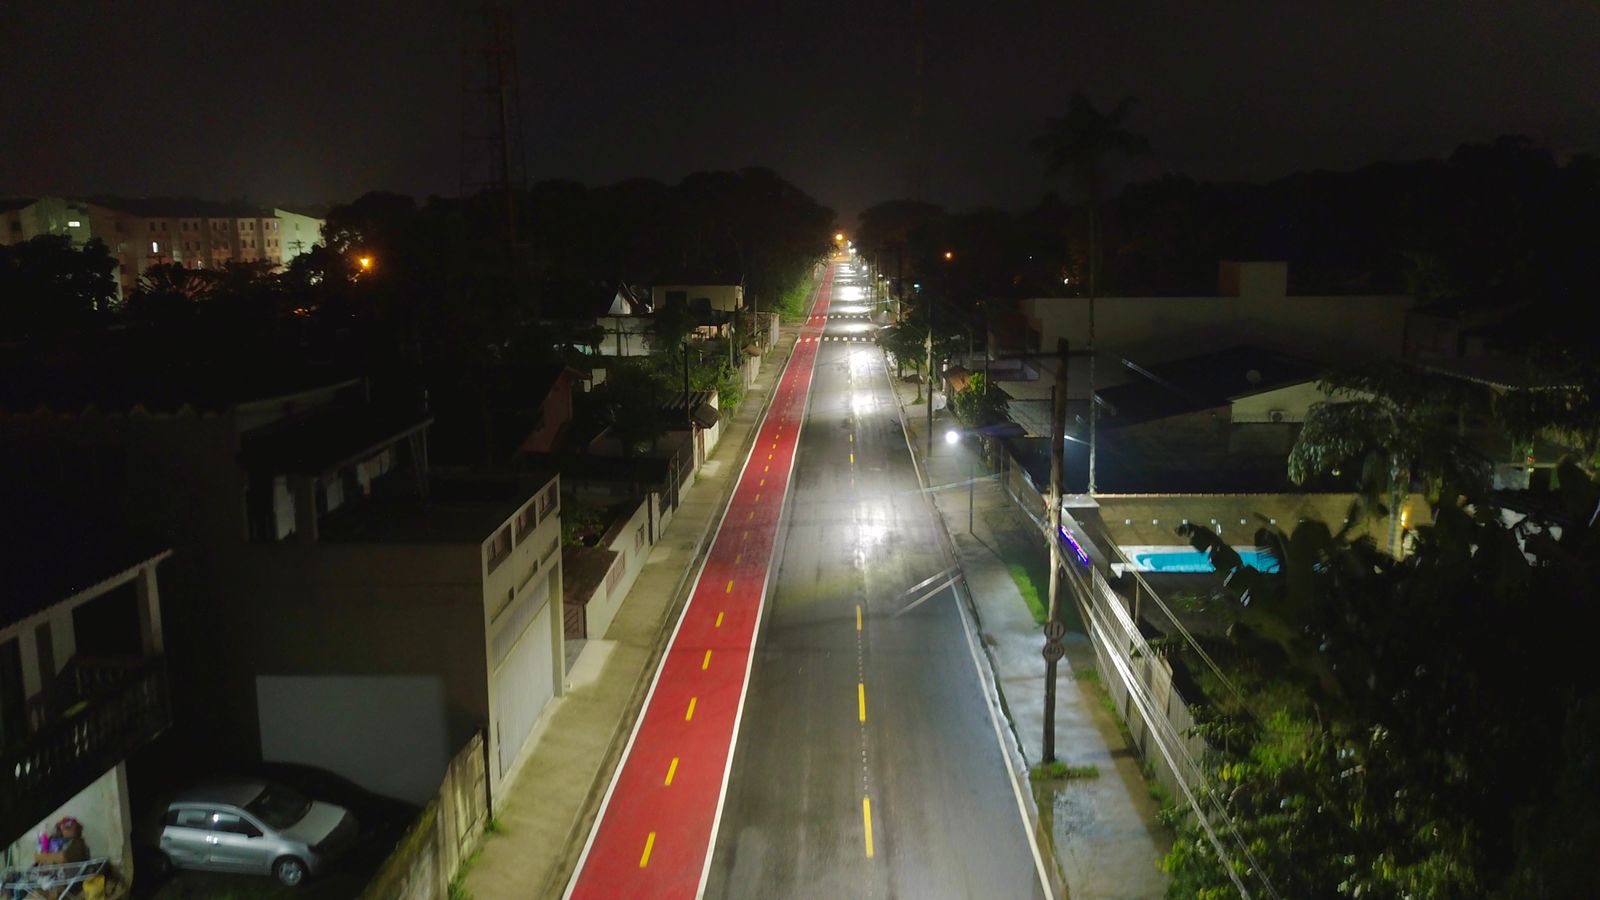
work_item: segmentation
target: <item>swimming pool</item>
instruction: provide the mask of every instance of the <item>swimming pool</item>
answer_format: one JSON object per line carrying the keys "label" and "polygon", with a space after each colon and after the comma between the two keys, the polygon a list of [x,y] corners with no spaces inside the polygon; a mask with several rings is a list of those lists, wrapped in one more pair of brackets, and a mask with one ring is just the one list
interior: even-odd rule
{"label": "swimming pool", "polygon": [[[1216,569],[1205,555],[1191,547],[1182,546],[1144,547],[1124,547],[1123,549],[1138,571],[1168,573],[1213,573]],[[1251,548],[1234,547],[1244,564],[1265,572],[1279,572],[1279,563],[1274,557]]]}

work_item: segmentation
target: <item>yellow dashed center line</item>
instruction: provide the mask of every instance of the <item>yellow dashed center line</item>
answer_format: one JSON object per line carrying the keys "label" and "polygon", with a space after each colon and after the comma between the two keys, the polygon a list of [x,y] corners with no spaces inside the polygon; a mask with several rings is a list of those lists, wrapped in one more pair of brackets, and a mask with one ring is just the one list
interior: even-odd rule
{"label": "yellow dashed center line", "polygon": [[853,451],[849,455],[849,461],[852,466],[855,461]]}
{"label": "yellow dashed center line", "polygon": [[691,697],[685,715],[685,721],[691,721],[697,702],[697,697]]}
{"label": "yellow dashed center line", "polygon": [[742,559],[742,553],[736,554],[735,565],[739,565]]}
{"label": "yellow dashed center line", "polygon": [[702,664],[702,670],[708,670],[712,655],[712,651],[708,649],[705,653]]}
{"label": "yellow dashed center line", "polygon": [[849,440],[852,444],[854,441],[854,437],[853,433],[849,435]]}
{"label": "yellow dashed center line", "polygon": [[[865,843],[865,851],[867,858],[872,858],[874,854],[871,813],[870,798],[863,796],[863,812]],[[648,856],[648,846],[647,851]]]}
{"label": "yellow dashed center line", "polygon": [[748,515],[747,517],[747,521],[753,520],[754,513],[753,509]]}
{"label": "yellow dashed center line", "polygon": [[766,465],[768,466],[764,466],[763,473],[767,473],[770,469],[770,465]]}
{"label": "yellow dashed center line", "polygon": [[734,580],[730,579],[727,584],[726,591],[727,593],[731,593],[734,585]]}
{"label": "yellow dashed center line", "polygon": [[862,609],[860,605],[856,605],[856,629],[861,632],[863,625],[863,620]]}
{"label": "yellow dashed center line", "polygon": [[864,682],[858,682],[858,703],[859,721],[866,722],[866,711],[864,687]]}
{"label": "yellow dashed center line", "polygon": [[759,502],[761,494],[757,493],[758,494],[755,494],[753,502]]}
{"label": "yellow dashed center line", "polygon": [[725,613],[719,611],[715,623],[714,627],[720,628],[723,622],[724,617]]}
{"label": "yellow dashed center line", "polygon": [[670,764],[663,783],[667,786],[671,786],[677,768],[679,763],[679,757],[673,757]]}
{"label": "yellow dashed center line", "polygon": [[759,480],[759,482],[758,486],[764,486],[765,484],[765,480],[764,478]]}
{"label": "yellow dashed center line", "polygon": [[648,833],[647,839],[640,859],[639,866],[641,868],[647,867],[657,832],[652,831]]}

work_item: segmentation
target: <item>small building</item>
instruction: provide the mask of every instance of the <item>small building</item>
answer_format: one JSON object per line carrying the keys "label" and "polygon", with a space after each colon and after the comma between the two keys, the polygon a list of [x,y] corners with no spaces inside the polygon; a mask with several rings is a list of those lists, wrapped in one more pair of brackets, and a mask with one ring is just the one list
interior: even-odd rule
{"label": "small building", "polygon": [[604,638],[607,630],[655,544],[651,529],[650,497],[634,498],[603,511],[606,526],[591,542],[563,549],[565,636],[568,642]]}
{"label": "small building", "polygon": [[653,309],[658,312],[677,305],[684,305],[698,313],[706,311],[737,312],[745,308],[744,284],[742,278],[700,272],[672,273],[651,287],[650,297]]}
{"label": "small building", "polygon": [[133,539],[91,505],[8,488],[1,492],[0,517],[7,538],[0,545],[0,564],[7,576],[0,593],[0,829],[0,870],[21,870],[33,865],[39,837],[66,815],[78,819],[92,857],[108,861],[113,884],[130,885],[133,873],[133,829],[126,760],[171,726],[157,568],[172,552],[158,544]]}

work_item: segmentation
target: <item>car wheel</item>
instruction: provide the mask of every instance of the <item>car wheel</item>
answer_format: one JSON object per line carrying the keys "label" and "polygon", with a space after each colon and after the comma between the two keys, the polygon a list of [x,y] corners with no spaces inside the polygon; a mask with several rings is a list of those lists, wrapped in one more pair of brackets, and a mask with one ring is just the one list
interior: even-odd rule
{"label": "car wheel", "polygon": [[305,864],[299,859],[292,857],[283,857],[275,862],[273,868],[274,877],[283,885],[289,887],[295,887],[304,881],[307,871]]}

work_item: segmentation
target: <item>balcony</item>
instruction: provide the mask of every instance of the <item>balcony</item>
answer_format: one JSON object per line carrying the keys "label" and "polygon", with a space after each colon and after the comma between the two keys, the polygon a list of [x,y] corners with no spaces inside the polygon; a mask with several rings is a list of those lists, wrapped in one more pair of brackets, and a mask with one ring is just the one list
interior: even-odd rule
{"label": "balcony", "polygon": [[58,675],[54,688],[29,708],[30,736],[0,753],[0,835],[11,837],[37,823],[124,759],[153,740],[172,723],[164,657],[154,656],[127,660],[74,658]]}

